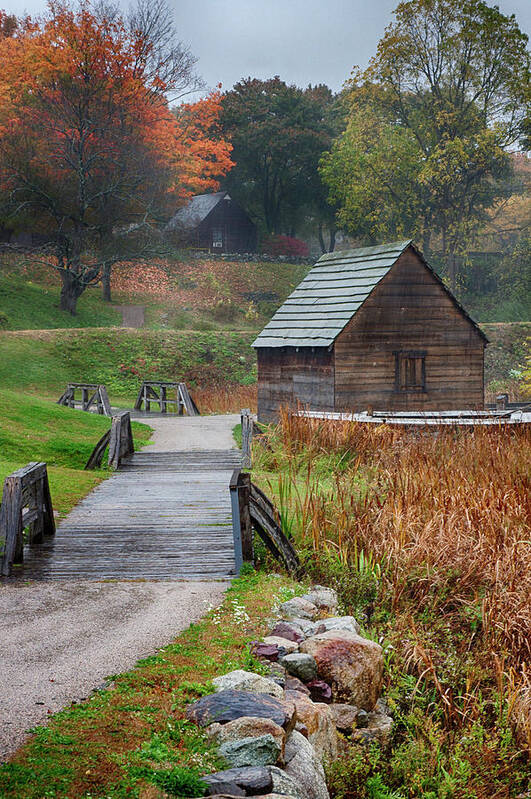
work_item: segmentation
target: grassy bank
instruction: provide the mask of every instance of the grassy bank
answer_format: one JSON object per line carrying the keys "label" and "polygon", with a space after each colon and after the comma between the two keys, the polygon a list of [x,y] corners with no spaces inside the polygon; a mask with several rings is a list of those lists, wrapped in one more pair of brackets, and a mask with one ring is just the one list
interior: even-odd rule
{"label": "grassy bank", "polygon": [[[531,567],[529,541],[531,536],[529,460],[531,431],[517,428],[466,431],[444,430],[435,435],[404,432],[396,428],[303,420],[286,415],[265,449],[257,449],[256,480],[276,495],[285,527],[290,530],[314,579],[337,586],[346,609],[362,621],[371,637],[383,643],[386,661],[386,689],[396,722],[391,751],[348,749],[329,769],[331,792],[335,799],[505,799],[522,796],[529,786],[531,684],[528,673],[531,656]],[[366,788],[367,777],[373,777],[381,788],[377,793]]]}
{"label": "grassy bank", "polygon": [[156,654],[140,661],[132,671],[113,677],[113,689],[99,691],[88,701],[64,710],[53,717],[48,726],[37,729],[33,737],[17,754],[11,763],[0,766],[0,794],[3,799],[72,799],[76,797],[116,799],[149,799],[161,796],[194,796],[199,776],[216,770],[221,764],[207,735],[185,720],[185,709],[188,703],[209,691],[208,684],[212,678],[233,669],[260,666],[250,660],[248,642],[263,634],[273,606],[293,594],[289,580],[264,574],[253,574],[233,581],[224,604],[185,631],[171,644]]}
{"label": "grassy bank", "polygon": [[256,380],[255,355],[250,346],[253,335],[237,332],[168,332],[121,329],[111,330],[95,329],[0,333],[0,387],[55,398],[59,397],[67,382],[98,382],[106,385],[112,403],[131,407],[143,379],[183,380],[192,388],[202,385],[251,384]]}
{"label": "grassy bank", "polygon": [[[97,441],[109,427],[109,419],[104,417],[58,406],[51,402],[4,389],[0,394],[0,485],[6,475],[32,461],[45,461],[48,465],[51,492],[54,509],[62,514],[66,513],[99,482],[104,478],[106,472],[102,470],[85,472],[84,467]],[[138,446],[150,437],[149,427],[133,422],[133,433]]]}

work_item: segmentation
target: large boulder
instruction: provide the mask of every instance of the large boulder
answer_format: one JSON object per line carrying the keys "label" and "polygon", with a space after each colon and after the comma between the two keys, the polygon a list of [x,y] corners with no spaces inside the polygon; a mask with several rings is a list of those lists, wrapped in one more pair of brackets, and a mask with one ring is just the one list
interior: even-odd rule
{"label": "large boulder", "polygon": [[295,704],[298,725],[303,725],[306,736],[312,745],[318,758],[321,762],[325,759],[334,759],[338,753],[338,740],[336,728],[332,715],[327,704],[314,702],[303,693],[296,691],[285,691],[286,699]]}
{"label": "large boulder", "polygon": [[382,648],[376,643],[349,631],[331,630],[309,638],[300,645],[300,651],[311,655],[316,659],[319,675],[331,685],[335,698],[353,704],[368,711],[373,709],[381,692],[383,677],[383,661]]}
{"label": "large boulder", "polygon": [[338,604],[338,597],[335,590],[324,586],[314,585],[307,594],[303,595],[302,599],[304,599],[312,603],[320,610],[332,613],[336,611]]}
{"label": "large boulder", "polygon": [[295,597],[282,603],[280,607],[280,614],[286,619],[292,620],[301,618],[302,619],[312,620],[316,618],[318,614],[318,607],[313,603],[300,597]]}
{"label": "large boulder", "polygon": [[307,799],[329,799],[329,794],[326,785],[324,770],[311,743],[302,735],[294,730],[287,740],[285,756],[286,762],[285,771],[291,777],[302,790]]}
{"label": "large boulder", "polygon": [[252,672],[241,670],[236,670],[215,678],[211,681],[217,692],[229,689],[244,691],[250,691],[256,693],[262,693],[271,695],[281,699],[283,695],[282,688],[272,680]]}
{"label": "large boulder", "polygon": [[263,766],[276,764],[281,755],[281,746],[270,733],[256,737],[250,737],[227,741],[220,746],[218,750],[220,755],[233,767]]}
{"label": "large boulder", "polygon": [[202,777],[207,787],[207,795],[226,794],[238,796],[240,795],[251,796],[265,794],[273,790],[273,780],[269,767],[248,767],[246,768],[235,768],[222,771]]}
{"label": "large boulder", "polygon": [[291,653],[281,658],[280,662],[289,674],[305,683],[317,678],[317,665],[315,659],[311,655],[303,653]]}
{"label": "large boulder", "polygon": [[347,630],[360,635],[360,626],[353,616],[342,616],[340,617],[333,617],[322,619],[315,623],[315,629],[314,634],[319,634],[331,630]]}
{"label": "large boulder", "polygon": [[204,727],[214,723],[224,724],[244,716],[249,716],[270,719],[288,732],[294,727],[296,721],[294,704],[269,695],[229,689],[203,697],[188,707],[186,711],[187,718],[199,726]]}

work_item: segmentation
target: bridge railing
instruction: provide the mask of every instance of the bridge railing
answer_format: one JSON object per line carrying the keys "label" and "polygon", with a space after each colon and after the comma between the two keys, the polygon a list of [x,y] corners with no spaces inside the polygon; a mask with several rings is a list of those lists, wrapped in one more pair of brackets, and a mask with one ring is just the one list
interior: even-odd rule
{"label": "bridge railing", "polygon": [[200,415],[198,408],[190,394],[185,383],[169,381],[144,381],[140,388],[134,408],[136,410],[142,410],[142,405],[145,412],[151,412],[151,405],[154,404],[159,406],[160,413],[167,413],[169,408],[174,407],[176,413],[182,415],[185,413],[190,416],[195,416]]}
{"label": "bridge railing", "polygon": [[[66,389],[57,402],[57,404],[73,408],[79,408],[84,411],[90,411],[92,407],[96,407],[97,413],[111,417],[112,413],[108,393],[105,385],[92,383],[68,383]],[[81,397],[76,399],[76,393],[81,393]]]}
{"label": "bridge railing", "polygon": [[24,543],[24,530],[28,527],[27,544],[41,543],[44,536],[55,535],[55,524],[49,486],[46,462],[32,462],[5,478],[0,511],[0,538],[4,543],[0,570],[1,576],[10,576],[14,563],[23,563]]}
{"label": "bridge railing", "polygon": [[103,461],[105,450],[109,447],[108,458],[108,465],[115,469],[119,469],[122,461],[134,454],[134,443],[131,426],[131,420],[130,413],[126,411],[113,416],[111,420],[111,427],[100,439],[97,443],[85,466],[85,470],[100,468]]}
{"label": "bridge railing", "polygon": [[283,563],[289,573],[296,576],[302,575],[302,568],[296,550],[282,530],[278,511],[268,497],[252,482],[249,474],[237,469],[233,472],[229,485],[231,497],[231,503],[236,573],[238,574],[244,562],[252,563],[254,558],[253,539],[253,528],[276,559]]}

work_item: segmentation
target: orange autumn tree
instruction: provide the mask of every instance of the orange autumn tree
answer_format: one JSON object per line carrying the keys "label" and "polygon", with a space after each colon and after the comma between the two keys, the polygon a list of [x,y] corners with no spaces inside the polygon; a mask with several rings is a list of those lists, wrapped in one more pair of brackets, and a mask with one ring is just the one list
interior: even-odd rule
{"label": "orange autumn tree", "polygon": [[[41,231],[48,241],[45,260],[59,272],[62,281],[61,308],[75,314],[77,301],[87,286],[103,279],[115,262],[145,258],[160,251],[159,223],[191,193],[218,188],[218,179],[231,168],[230,145],[220,138],[217,123],[220,110],[219,92],[184,108],[175,115],[167,102],[173,90],[185,88],[192,58],[181,60],[157,49],[160,43],[153,36],[154,25],[137,24],[143,13],[137,14],[134,26],[113,13],[97,12],[85,3],[77,8],[51,2],[47,16],[40,22],[26,20],[0,27],[0,193],[3,205],[2,215],[9,222]],[[160,1],[157,8],[168,13]]]}

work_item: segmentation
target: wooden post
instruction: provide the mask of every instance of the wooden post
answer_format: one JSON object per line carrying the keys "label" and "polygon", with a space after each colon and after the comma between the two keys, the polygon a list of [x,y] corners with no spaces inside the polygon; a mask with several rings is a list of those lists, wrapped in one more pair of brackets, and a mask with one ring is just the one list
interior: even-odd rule
{"label": "wooden post", "polygon": [[503,393],[496,396],[496,411],[503,411],[507,409],[509,397],[507,393]]}
{"label": "wooden post", "polygon": [[240,469],[235,469],[232,475],[229,485],[231,504],[234,548],[235,566],[235,574],[239,575],[243,562],[243,558],[240,515],[238,489],[238,481],[240,473]]}
{"label": "wooden post", "polygon": [[161,413],[166,414],[167,412],[167,405],[166,400],[167,394],[167,390],[166,386],[161,386],[160,401],[160,407]]}
{"label": "wooden post", "polygon": [[249,474],[240,472],[238,479],[238,490],[239,510],[241,534],[242,556],[243,562],[254,563],[252,526],[250,512],[250,492],[251,482]]}
{"label": "wooden post", "polygon": [[115,469],[119,469],[123,459],[130,456],[134,453],[134,445],[131,427],[130,412],[124,412],[112,417],[111,427],[109,441],[108,465]]}
{"label": "wooden post", "polygon": [[[4,540],[4,549],[0,571],[2,576],[9,576],[13,563],[23,563],[24,527],[29,527],[28,544],[41,543],[43,535],[54,535],[55,528],[47,475],[46,463],[33,462],[5,478],[3,490],[2,505],[0,509],[0,535]],[[29,509],[24,512],[25,505]]]}
{"label": "wooden post", "polygon": [[246,469],[250,469],[252,465],[252,422],[249,409],[242,409],[241,414],[242,442],[242,468]]}
{"label": "wooden post", "polygon": [[84,386],[83,388],[82,386],[82,410],[86,411],[88,409],[89,405],[89,392],[88,388]]}

